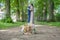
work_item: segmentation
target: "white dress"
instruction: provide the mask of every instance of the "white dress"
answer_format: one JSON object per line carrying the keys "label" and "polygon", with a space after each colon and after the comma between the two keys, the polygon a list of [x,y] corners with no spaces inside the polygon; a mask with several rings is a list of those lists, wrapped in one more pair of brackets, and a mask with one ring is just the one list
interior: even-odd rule
{"label": "white dress", "polygon": [[34,24],[34,7],[32,5],[30,9],[31,11],[30,22],[30,24]]}

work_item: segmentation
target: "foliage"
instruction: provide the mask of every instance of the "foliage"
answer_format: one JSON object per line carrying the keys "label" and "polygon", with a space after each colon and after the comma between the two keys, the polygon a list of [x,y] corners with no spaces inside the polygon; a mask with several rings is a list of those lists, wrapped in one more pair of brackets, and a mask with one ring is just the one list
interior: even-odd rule
{"label": "foliage", "polygon": [[56,21],[60,21],[60,13],[57,13],[55,17],[56,17]]}
{"label": "foliage", "polygon": [[12,17],[7,17],[3,19],[0,21],[7,23],[13,23],[12,19],[10,18]]}
{"label": "foliage", "polygon": [[[60,0],[29,0],[30,1],[30,3],[33,3],[34,4],[34,8],[36,8],[35,17],[37,17],[38,19],[41,17],[42,19],[41,20],[43,19],[43,8],[44,8],[44,2],[46,2],[47,4],[46,4],[46,7],[47,7],[47,13],[49,15],[49,13],[48,10],[50,9],[48,7],[49,4],[48,3],[49,3],[49,1],[53,1],[54,2],[54,9],[56,9],[57,6],[60,5]],[[13,10],[15,14],[18,8],[20,12],[20,14],[23,20],[26,20],[27,18],[26,18],[26,15],[27,15],[27,6],[28,6],[28,0],[18,0],[19,2],[17,2],[17,0],[10,0],[10,6],[12,7],[10,9],[11,9],[11,11]],[[4,3],[4,5],[6,0],[0,0],[1,3]],[[59,17],[57,18],[57,16],[56,16],[56,19],[58,21]],[[7,22],[10,18],[9,19],[7,18]],[[19,3],[18,5],[17,3]],[[9,22],[11,22],[10,20]],[[19,7],[18,6],[19,5]],[[25,14],[26,14],[26,15]],[[59,16],[59,15],[58,15]],[[39,18],[38,18],[39,17]]]}

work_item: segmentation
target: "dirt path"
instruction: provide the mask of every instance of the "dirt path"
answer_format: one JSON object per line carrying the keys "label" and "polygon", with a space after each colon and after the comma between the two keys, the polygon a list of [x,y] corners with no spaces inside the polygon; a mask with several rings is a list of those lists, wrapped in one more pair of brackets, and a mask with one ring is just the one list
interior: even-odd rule
{"label": "dirt path", "polygon": [[0,30],[0,40],[60,40],[60,28],[53,27],[44,25],[42,26],[41,24],[40,26],[36,26],[37,34],[25,35],[23,35],[20,31],[20,27],[10,29],[6,30]]}

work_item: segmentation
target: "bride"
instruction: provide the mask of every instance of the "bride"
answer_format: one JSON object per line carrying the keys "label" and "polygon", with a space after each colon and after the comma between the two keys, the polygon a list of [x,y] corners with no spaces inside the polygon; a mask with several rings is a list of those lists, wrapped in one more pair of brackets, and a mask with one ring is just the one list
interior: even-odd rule
{"label": "bride", "polygon": [[30,9],[31,13],[30,18],[30,24],[34,24],[34,8],[33,4],[30,4]]}

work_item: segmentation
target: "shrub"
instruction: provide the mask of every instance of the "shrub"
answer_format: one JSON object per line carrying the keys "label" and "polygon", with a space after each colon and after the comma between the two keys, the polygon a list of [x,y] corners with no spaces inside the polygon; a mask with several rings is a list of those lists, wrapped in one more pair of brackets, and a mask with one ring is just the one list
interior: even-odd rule
{"label": "shrub", "polygon": [[3,19],[0,21],[7,23],[13,23],[12,19],[10,18],[12,17],[7,17]]}
{"label": "shrub", "polygon": [[60,14],[58,12],[55,17],[56,17],[56,21],[60,21]]}

